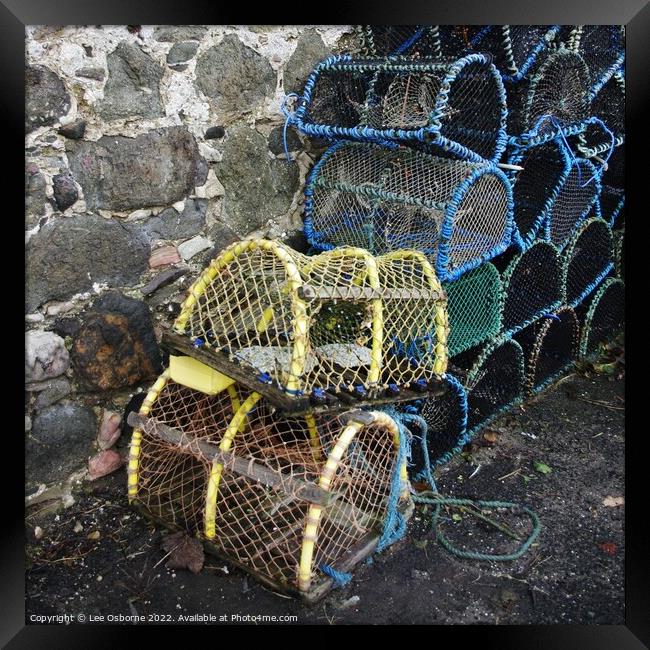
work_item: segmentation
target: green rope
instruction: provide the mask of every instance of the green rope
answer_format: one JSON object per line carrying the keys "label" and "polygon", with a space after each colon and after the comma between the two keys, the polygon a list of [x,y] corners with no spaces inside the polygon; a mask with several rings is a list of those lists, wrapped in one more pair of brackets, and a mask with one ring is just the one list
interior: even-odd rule
{"label": "green rope", "polygon": [[[513,561],[523,556],[538,537],[541,529],[541,521],[535,512],[528,508],[511,502],[474,500],[445,497],[433,491],[426,491],[412,496],[414,502],[434,506],[432,517],[432,527],[435,531],[437,541],[450,553],[460,558],[488,561]],[[442,534],[438,521],[440,510],[443,506],[457,507],[466,514],[470,514],[493,526],[509,537],[519,541],[522,539],[507,526],[498,523],[483,515],[480,509],[489,508],[506,508],[520,511],[528,516],[533,524],[533,528],[529,536],[521,545],[518,550],[512,553],[496,555],[463,550],[456,547]]]}

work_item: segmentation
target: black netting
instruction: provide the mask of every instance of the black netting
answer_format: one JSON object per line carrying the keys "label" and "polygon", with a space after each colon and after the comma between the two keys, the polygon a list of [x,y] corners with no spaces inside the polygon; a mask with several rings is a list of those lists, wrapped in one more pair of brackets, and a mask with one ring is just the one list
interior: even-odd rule
{"label": "black netting", "polygon": [[580,222],[588,215],[591,208],[598,199],[600,188],[597,176],[599,172],[590,161],[582,159],[575,159],[568,174],[563,182],[550,210],[547,227],[549,240],[560,249],[564,247]]}
{"label": "black netting", "polygon": [[463,147],[485,159],[493,159],[499,155],[504,145],[502,120],[505,114],[505,98],[502,82],[494,67],[476,54],[475,59],[417,59],[405,57],[350,60],[344,57],[326,60],[319,65],[306,85],[302,104],[293,117],[294,124],[306,134],[329,138],[344,137],[366,141],[386,140],[422,142],[436,145],[442,136],[455,144],[445,147],[465,157],[469,155],[458,148]]}
{"label": "black netting", "polygon": [[563,146],[560,140],[553,140],[543,144],[513,151],[508,162],[524,168],[512,173],[514,208],[514,219],[521,242],[519,242],[522,247],[530,246],[540,231],[566,175],[569,163]]}
{"label": "black netting", "polygon": [[617,228],[623,227],[624,221],[625,187],[625,146],[624,144],[615,148],[611,156],[607,162],[607,169],[603,172],[602,179],[602,187],[600,201],[601,216],[608,223]]}
{"label": "black netting", "polygon": [[581,56],[564,48],[549,50],[540,59],[540,64],[525,83],[518,85],[515,92],[509,94],[509,101],[514,94],[514,101],[509,103],[509,126],[512,134],[516,135],[535,128],[542,133],[544,128],[556,132],[558,126],[565,126],[578,123],[586,119],[589,114],[589,103],[590,79],[588,68]]}
{"label": "black netting", "polygon": [[522,328],[543,314],[553,310],[558,306],[562,298],[561,271],[559,258],[556,248],[547,242],[540,241],[523,253],[513,258],[503,274],[504,292],[505,296],[502,314],[502,329],[508,333]]}
{"label": "black netting", "polygon": [[605,155],[614,144],[619,144],[623,141],[625,132],[625,84],[624,77],[620,72],[610,78],[605,85],[601,88],[592,101],[591,114],[601,120],[604,124],[606,129],[600,124],[596,123],[588,125],[585,131],[580,137],[579,149],[586,155]]}
{"label": "black netting", "polygon": [[[420,414],[427,424],[426,447],[426,454],[431,468],[446,461],[464,442],[466,413],[463,394],[449,388],[443,396],[426,399]],[[414,440],[411,447],[412,451],[410,474],[414,477],[423,475],[426,469],[425,458],[425,450],[421,440]]]}
{"label": "black netting", "polygon": [[361,28],[362,51],[369,56],[383,56],[403,54],[413,56],[439,57],[441,53],[439,36],[434,26],[406,25],[366,25]]}
{"label": "black netting", "polygon": [[623,61],[625,52],[624,33],[624,27],[620,25],[579,25],[573,29],[568,39],[568,46],[581,55],[584,59],[589,69],[593,86],[597,87],[602,84]]}
{"label": "black netting", "polygon": [[623,280],[625,276],[625,234],[624,230],[615,231],[614,238],[614,257],[616,273]]}
{"label": "black netting", "polygon": [[578,351],[579,333],[579,324],[575,311],[570,308],[564,308],[547,317],[543,317],[515,335],[515,339],[519,342],[524,353],[526,372],[526,392],[530,394],[542,389],[551,381],[556,378],[575,360]]}
{"label": "black netting", "polygon": [[524,378],[524,366],[522,349],[512,338],[494,343],[490,343],[480,350],[474,349],[453,358],[453,364],[468,372],[465,383],[468,402],[468,412],[467,433],[472,434],[498,414],[517,402],[523,394]]}
{"label": "black netting", "polygon": [[574,306],[578,304],[595,289],[597,285],[611,268],[613,263],[613,243],[611,229],[602,219],[594,218],[586,221],[580,229],[574,235],[572,240],[562,255],[563,276],[565,287],[565,300],[567,304]]}
{"label": "black netting", "polygon": [[610,278],[605,281],[594,295],[585,314],[582,325],[580,348],[580,356],[589,356],[597,352],[600,344],[609,342],[622,332],[624,327],[625,303],[625,286],[622,280],[615,278]]}
{"label": "black netting", "polygon": [[498,25],[480,31],[475,40],[474,49],[481,52],[486,52],[493,55],[495,64],[504,77],[516,77],[526,72],[534,62],[536,57],[547,47],[553,36],[550,25]]}

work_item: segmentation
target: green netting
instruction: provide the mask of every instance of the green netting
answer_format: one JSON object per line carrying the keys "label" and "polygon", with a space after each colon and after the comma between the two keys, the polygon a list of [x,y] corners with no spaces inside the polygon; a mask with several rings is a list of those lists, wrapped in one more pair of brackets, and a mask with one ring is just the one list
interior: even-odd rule
{"label": "green netting", "polygon": [[501,325],[502,286],[499,272],[492,264],[487,263],[466,273],[457,280],[443,285],[447,294],[450,331],[448,342],[450,356],[456,355],[497,335]]}

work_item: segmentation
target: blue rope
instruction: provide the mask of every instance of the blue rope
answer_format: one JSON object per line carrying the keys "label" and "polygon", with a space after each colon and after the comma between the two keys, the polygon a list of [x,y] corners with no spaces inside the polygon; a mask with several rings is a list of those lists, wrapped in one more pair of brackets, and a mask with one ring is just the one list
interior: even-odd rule
{"label": "blue rope", "polygon": [[346,586],[352,579],[352,573],[339,572],[329,565],[320,565],[319,568],[322,572],[333,580],[335,588],[341,588]]}
{"label": "blue rope", "polygon": [[392,476],[386,517],[384,521],[382,533],[376,548],[376,552],[380,552],[403,537],[406,532],[406,520],[403,515],[398,509],[398,504],[402,489],[400,470],[403,462],[411,456],[411,433],[404,424],[398,412],[393,408],[388,408],[384,411],[395,420],[399,433],[399,445],[396,465]]}
{"label": "blue rope", "polygon": [[285,121],[283,129],[283,143],[285,155],[288,162],[293,162],[288,149],[287,136],[287,129],[290,123],[294,122],[294,115],[287,107],[287,100],[291,98],[299,99],[300,97],[297,93],[293,92],[287,94],[284,99],[281,106],[281,111],[285,117]]}

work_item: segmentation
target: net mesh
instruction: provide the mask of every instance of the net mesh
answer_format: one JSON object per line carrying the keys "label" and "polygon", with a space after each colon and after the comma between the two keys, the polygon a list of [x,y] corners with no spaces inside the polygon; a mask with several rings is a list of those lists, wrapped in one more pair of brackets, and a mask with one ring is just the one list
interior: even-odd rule
{"label": "net mesh", "polygon": [[601,218],[593,218],[586,221],[574,235],[572,240],[562,255],[563,279],[566,303],[572,306],[576,306],[595,289],[598,284],[613,267],[613,239],[610,227]]}
{"label": "net mesh", "polygon": [[493,55],[495,64],[506,80],[518,80],[534,65],[538,56],[547,49],[550,43],[554,39],[556,28],[546,25],[502,25],[493,26],[480,30],[474,40],[474,49],[481,52],[488,52]]}
{"label": "net mesh", "polygon": [[502,291],[500,275],[497,269],[490,263],[486,263],[468,272],[455,281],[443,285],[447,295],[447,304],[450,329],[448,344],[449,355],[454,356],[497,335],[501,325],[501,313]]}
{"label": "net mesh", "polygon": [[516,228],[519,247],[524,250],[533,244],[543,227],[570,169],[571,162],[560,139],[554,139],[548,142],[534,146],[518,147],[514,149],[508,159],[508,163],[524,168],[510,173],[513,186],[514,220]]}
{"label": "net mesh", "polygon": [[623,73],[615,73],[598,92],[592,101],[591,114],[601,120],[610,131],[611,135],[604,130],[601,125],[596,123],[588,125],[584,133],[580,134],[578,148],[587,157],[607,153],[614,144],[619,145],[623,142],[625,135],[625,79]]}
{"label": "net mesh", "polygon": [[510,262],[502,275],[504,297],[502,313],[502,328],[505,332],[512,333],[531,323],[542,315],[552,311],[561,304],[563,295],[560,260],[557,250],[553,245],[540,240],[521,254],[514,257]]}
{"label": "net mesh", "polygon": [[619,228],[623,226],[624,222],[625,184],[625,145],[623,144],[615,148],[611,156],[607,162],[607,168],[603,173],[601,181],[602,185],[600,200],[601,217],[612,226]]}
{"label": "net mesh", "polygon": [[[368,425],[347,425],[336,417],[277,418],[262,399],[248,398],[239,409],[244,415],[239,424],[231,419],[232,407],[225,396],[208,397],[168,380],[151,407],[150,417],[182,432],[179,444],[150,431],[142,433],[139,455],[137,502],[169,525],[210,540],[220,554],[281,588],[297,587],[308,515],[319,519],[310,570],[312,578],[319,566],[336,564],[345,553],[370,534],[380,535],[387,514],[394,475],[398,470],[397,425],[386,426],[387,416]],[[322,514],[313,511],[303,489],[320,485],[338,497],[322,509]],[[335,448],[342,449],[342,456],[327,486],[323,481],[326,460]],[[244,462],[243,469],[232,460],[218,464],[211,453],[221,450]],[[264,478],[256,480],[256,473],[264,473]]]}
{"label": "net mesh", "polygon": [[521,345],[524,355],[526,370],[526,391],[528,395],[538,392],[560,376],[575,359],[578,351],[579,335],[579,324],[575,311],[570,308],[563,308],[548,317],[543,317],[515,335],[517,342]]}
{"label": "net mesh", "polygon": [[562,47],[547,51],[540,59],[539,65],[509,97],[509,131],[515,136],[534,129],[539,134],[556,133],[559,127],[564,127],[584,121],[589,115],[589,101],[590,79],[588,68],[580,55],[565,48]]}
{"label": "net mesh", "polygon": [[192,288],[175,325],[176,331],[189,336],[215,355],[215,361],[222,354],[262,375],[292,394],[312,393],[314,389],[329,390],[386,387],[390,384],[406,386],[415,381],[429,381],[445,372],[447,356],[446,342],[448,330],[445,296],[433,270],[423,255],[414,251],[397,251],[375,258],[363,250],[346,248],[331,250],[311,258],[268,240],[248,240],[228,246],[209,266]]}
{"label": "net mesh", "polygon": [[625,234],[624,230],[619,230],[614,233],[613,245],[614,247],[614,258],[616,274],[623,280],[625,277]]}
{"label": "net mesh", "polygon": [[308,80],[300,106],[292,118],[295,125],[307,134],[328,138],[348,138],[365,140],[422,141],[455,151],[460,155],[477,159],[497,159],[505,144],[504,122],[506,113],[504,88],[497,71],[478,54],[470,58],[453,61],[417,60],[405,58],[352,60],[348,57],[329,58],[319,65]]}
{"label": "net mesh", "polygon": [[377,254],[404,248],[412,248],[424,252],[435,267],[440,280],[450,279],[505,250],[510,238],[512,223],[512,201],[508,181],[501,171],[491,166],[461,161],[445,160],[404,148],[389,149],[372,144],[339,143],[328,150],[312,173],[306,189],[307,200],[305,229],[311,244],[322,249],[342,245],[359,246]]}
{"label": "net mesh", "polygon": [[468,404],[467,435],[472,435],[488,424],[499,414],[519,401],[523,395],[524,381],[524,365],[522,349],[514,339],[502,339],[489,343],[481,349],[476,348],[454,357],[454,365],[468,372],[465,382]]}
{"label": "net mesh", "polygon": [[467,411],[467,397],[463,389],[456,380],[453,385],[458,385],[458,390],[450,388],[441,396],[427,399],[422,406],[421,415],[427,425],[426,440],[418,439],[413,440],[411,450],[411,465],[409,469],[410,475],[415,478],[420,478],[427,475],[427,468],[432,469],[436,466],[447,462],[465,443]]}
{"label": "net mesh", "polygon": [[442,54],[439,32],[436,26],[404,25],[364,25],[360,29],[362,53],[372,57],[405,54],[416,57],[433,57],[440,58]]}
{"label": "net mesh", "polygon": [[623,63],[625,54],[624,27],[620,25],[580,25],[574,27],[569,36],[567,45],[584,58],[590,72],[592,81],[592,86],[595,90],[602,86],[616,69]]}
{"label": "net mesh", "polygon": [[607,278],[594,294],[589,305],[582,323],[580,346],[580,353],[582,357],[588,357],[598,352],[599,345],[609,342],[624,330],[625,298],[625,286],[622,280],[615,278]]}
{"label": "net mesh", "polygon": [[559,190],[550,210],[546,230],[547,238],[560,249],[564,247],[582,220],[586,218],[593,206],[599,209],[597,202],[600,194],[600,182],[597,169],[590,161],[582,159],[574,159],[570,170]]}

